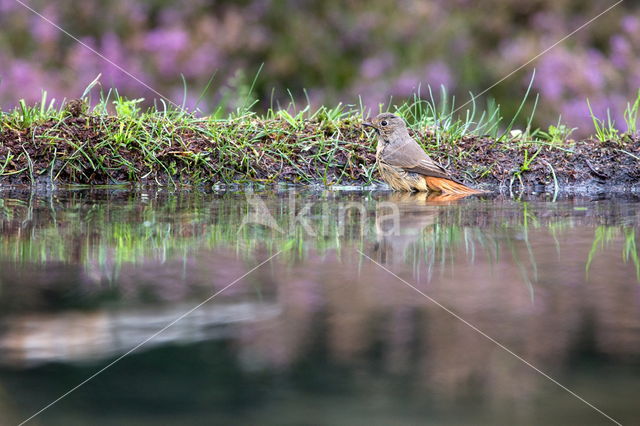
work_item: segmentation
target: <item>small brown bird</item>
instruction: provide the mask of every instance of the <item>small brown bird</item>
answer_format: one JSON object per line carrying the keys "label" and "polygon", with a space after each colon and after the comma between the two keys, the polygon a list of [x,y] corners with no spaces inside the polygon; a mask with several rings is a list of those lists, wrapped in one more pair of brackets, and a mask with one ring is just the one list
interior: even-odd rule
{"label": "small brown bird", "polygon": [[381,176],[394,190],[403,191],[433,191],[451,194],[472,194],[484,192],[466,186],[456,180],[441,166],[431,159],[415,140],[409,135],[405,121],[399,116],[389,113],[382,113],[369,122],[362,123],[366,126],[373,127],[378,134],[378,139],[376,157],[378,168]]}

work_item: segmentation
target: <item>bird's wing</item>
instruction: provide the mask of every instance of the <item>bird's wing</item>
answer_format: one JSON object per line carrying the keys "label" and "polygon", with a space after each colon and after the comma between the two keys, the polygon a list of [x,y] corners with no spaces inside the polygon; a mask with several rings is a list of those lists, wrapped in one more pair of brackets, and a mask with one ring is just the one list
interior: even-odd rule
{"label": "bird's wing", "polygon": [[390,165],[400,167],[406,171],[416,173],[427,176],[430,176],[454,180],[445,169],[429,157],[415,140],[409,137],[404,139],[402,143],[386,147],[383,153],[384,161]]}
{"label": "bird's wing", "polygon": [[448,179],[456,181],[444,168],[430,158],[419,160],[418,164],[413,167],[403,167],[404,171],[416,173],[426,176],[429,176]]}

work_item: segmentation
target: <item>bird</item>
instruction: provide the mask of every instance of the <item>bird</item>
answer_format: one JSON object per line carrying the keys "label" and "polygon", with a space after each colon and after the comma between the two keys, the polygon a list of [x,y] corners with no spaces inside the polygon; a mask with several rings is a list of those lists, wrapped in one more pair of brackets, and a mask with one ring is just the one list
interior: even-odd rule
{"label": "bird", "polygon": [[427,192],[431,191],[447,194],[469,195],[485,192],[467,186],[457,180],[439,164],[432,160],[419,144],[410,136],[405,121],[400,116],[390,113],[381,113],[369,122],[363,122],[364,126],[371,127],[378,133],[376,155],[376,161],[379,172],[383,180],[387,182],[391,188],[397,191],[414,191]]}

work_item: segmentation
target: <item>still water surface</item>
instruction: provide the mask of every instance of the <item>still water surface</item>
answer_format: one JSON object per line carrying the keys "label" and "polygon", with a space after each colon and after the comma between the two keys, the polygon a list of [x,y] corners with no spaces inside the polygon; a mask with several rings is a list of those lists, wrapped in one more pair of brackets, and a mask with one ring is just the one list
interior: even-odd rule
{"label": "still water surface", "polygon": [[[32,424],[49,425],[263,424],[268,425],[562,424],[613,424],[608,419],[460,320],[454,313],[623,424],[637,424],[640,418],[640,263],[637,244],[640,201],[632,198],[566,198],[553,202],[545,197],[520,200],[487,197],[455,200],[385,192],[305,191],[230,192],[226,193],[104,190],[81,190],[44,193],[5,189],[0,191],[0,424],[18,424],[114,360],[136,350],[32,420]],[[191,310],[190,314],[156,334]]]}

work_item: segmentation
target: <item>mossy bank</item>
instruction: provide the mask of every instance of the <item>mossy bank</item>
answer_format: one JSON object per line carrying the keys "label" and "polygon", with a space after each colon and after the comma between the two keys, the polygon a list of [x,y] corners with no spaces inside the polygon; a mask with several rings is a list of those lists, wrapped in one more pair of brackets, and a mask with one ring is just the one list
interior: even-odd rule
{"label": "mossy bank", "polygon": [[[137,184],[205,186],[215,184],[277,183],[340,185],[369,185],[380,181],[375,166],[375,136],[362,125],[363,111],[341,107],[321,108],[312,112],[307,108],[294,114],[288,110],[271,110],[264,115],[242,110],[224,117],[212,116],[201,117],[178,109],[155,108],[142,112],[137,102],[120,98],[113,102],[88,109],[82,101],[73,101],[56,108],[45,103],[31,107],[24,105],[0,115],[0,183],[45,184]],[[500,132],[500,117],[483,114],[472,121],[447,119],[434,108],[417,109],[414,103],[391,109],[404,116],[410,124],[412,133],[430,155],[463,181],[484,189],[539,192],[577,189],[597,192],[609,188],[633,191],[640,181],[640,139],[634,135],[613,132],[611,138],[603,137],[574,141],[564,126],[550,126],[550,131],[514,131],[511,124]]]}

